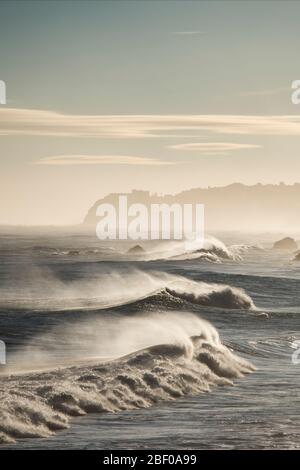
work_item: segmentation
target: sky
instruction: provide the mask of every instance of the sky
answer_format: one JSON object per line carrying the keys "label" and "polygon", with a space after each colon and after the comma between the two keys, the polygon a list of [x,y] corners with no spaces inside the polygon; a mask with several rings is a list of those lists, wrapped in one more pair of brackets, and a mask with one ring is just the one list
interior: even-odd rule
{"label": "sky", "polygon": [[126,192],[136,188],[161,193],[173,193],[196,187],[221,186],[237,182],[248,184],[284,182],[290,184],[300,181],[300,106],[291,103],[291,83],[300,77],[298,53],[300,2],[288,1],[200,1],[166,0],[120,1],[116,0],[84,1],[9,1],[1,0],[0,5],[0,79],[6,83],[6,105],[0,105],[0,224],[41,225],[58,224],[63,225],[80,223],[93,202],[111,192]]}

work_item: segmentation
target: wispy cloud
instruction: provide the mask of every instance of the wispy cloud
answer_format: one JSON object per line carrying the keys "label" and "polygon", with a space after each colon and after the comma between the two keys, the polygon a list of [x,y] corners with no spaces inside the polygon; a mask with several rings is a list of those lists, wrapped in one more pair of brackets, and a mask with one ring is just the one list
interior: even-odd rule
{"label": "wispy cloud", "polygon": [[270,96],[290,91],[291,88],[289,87],[279,87],[279,88],[260,90],[256,90],[242,91],[237,94],[240,96]]}
{"label": "wispy cloud", "polygon": [[170,165],[175,162],[171,162],[156,159],[152,159],[147,157],[134,156],[118,155],[61,155],[59,156],[53,156],[45,157],[32,163],[34,164],[45,165],[145,165],[149,166],[154,165],[154,166],[161,165]]}
{"label": "wispy cloud", "polygon": [[190,35],[198,35],[205,34],[205,31],[195,30],[187,30],[185,31],[174,31],[173,34],[178,35],[185,35],[189,36]]}
{"label": "wispy cloud", "polygon": [[204,134],[211,133],[219,135],[287,135],[300,136],[300,115],[294,115],[225,115],[221,114],[209,115],[192,115],[188,114],[182,115],[73,115],[44,110],[9,108],[0,108],[0,135],[6,135],[72,137],[86,137],[118,139],[128,138],[133,139],[170,137],[170,133],[176,133],[176,137],[182,136],[195,138],[195,133]]}
{"label": "wispy cloud", "polygon": [[237,143],[219,142],[214,143],[208,142],[204,142],[200,143],[187,143],[172,145],[168,148],[179,150],[190,151],[197,151],[198,154],[205,155],[224,155],[232,151],[236,151],[238,150],[260,148],[260,145],[250,144]]}

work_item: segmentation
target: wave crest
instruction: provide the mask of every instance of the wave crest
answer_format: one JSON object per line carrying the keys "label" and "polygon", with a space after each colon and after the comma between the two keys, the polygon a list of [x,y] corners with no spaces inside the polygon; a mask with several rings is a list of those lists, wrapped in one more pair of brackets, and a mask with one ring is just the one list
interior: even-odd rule
{"label": "wave crest", "polygon": [[174,296],[192,303],[203,306],[232,309],[236,309],[255,310],[255,306],[251,298],[241,289],[239,289],[226,285],[208,284],[202,283],[202,285],[197,285],[195,290],[185,291],[186,290],[166,288],[167,292]]}
{"label": "wave crest", "polygon": [[134,270],[121,271],[116,270],[101,273],[92,279],[68,282],[64,282],[56,278],[49,272],[45,274],[41,271],[35,271],[30,281],[30,272],[27,273],[27,282],[29,286],[25,283],[19,285],[17,290],[13,289],[8,292],[3,292],[0,302],[1,308],[29,309],[39,311],[90,310],[115,308],[132,304],[142,304],[146,301],[157,303],[163,296],[170,303],[176,303],[176,299],[202,306],[229,309],[257,310],[250,296],[242,289],[227,285],[193,281],[181,276],[173,275],[163,272]]}
{"label": "wave crest", "polygon": [[[197,334],[192,336],[187,335],[188,330],[178,323],[178,328],[185,333],[168,344],[156,344],[109,362],[95,361],[91,364],[51,370],[42,372],[0,377],[0,390],[2,398],[0,405],[0,443],[11,442],[18,438],[31,437],[45,437],[69,426],[70,417],[79,416],[93,412],[112,412],[150,407],[160,401],[173,400],[185,395],[194,395],[205,392],[218,385],[233,385],[233,380],[242,377],[256,369],[252,364],[234,354],[220,342],[218,333],[212,325],[189,314],[190,323]],[[177,317],[171,317],[170,324],[174,325]]]}

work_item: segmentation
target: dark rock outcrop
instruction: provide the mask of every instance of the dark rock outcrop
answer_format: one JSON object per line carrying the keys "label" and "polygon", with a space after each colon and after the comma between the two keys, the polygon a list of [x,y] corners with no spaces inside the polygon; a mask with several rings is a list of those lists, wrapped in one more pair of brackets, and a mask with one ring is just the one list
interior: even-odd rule
{"label": "dark rock outcrop", "polygon": [[136,245],[132,247],[128,250],[128,253],[133,254],[140,254],[145,253],[145,251],[140,245]]}

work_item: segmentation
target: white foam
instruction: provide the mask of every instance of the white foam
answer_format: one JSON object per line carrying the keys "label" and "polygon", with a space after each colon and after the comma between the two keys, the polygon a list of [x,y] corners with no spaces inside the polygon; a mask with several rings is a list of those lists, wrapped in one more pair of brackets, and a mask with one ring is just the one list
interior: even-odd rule
{"label": "white foam", "polygon": [[[227,285],[221,285],[189,280],[181,276],[177,276],[158,271],[143,271],[136,269],[132,269],[125,271],[115,269],[107,273],[101,272],[91,279],[87,279],[64,282],[54,277],[52,273],[41,271],[36,272],[29,284],[19,286],[18,291],[14,289],[10,292],[3,292],[0,302],[2,307],[28,309],[42,311],[60,311],[76,309],[104,309],[135,302],[167,289],[169,293],[188,301],[206,306],[213,306],[222,308],[255,310],[255,306],[251,298],[246,294],[244,290]],[[26,274],[30,279],[30,272]]]}
{"label": "white foam", "polygon": [[[255,369],[251,364],[235,355],[221,343],[218,333],[212,325],[191,314],[164,313],[141,318],[119,320],[117,335],[108,337],[107,342],[119,352],[122,342],[130,350],[143,342],[149,346],[107,363],[96,362],[89,364],[35,373],[16,374],[8,377],[0,376],[0,442],[5,443],[19,438],[30,437],[45,437],[69,426],[70,417],[82,415],[91,412],[111,412],[149,407],[162,400],[172,400],[185,395],[194,395],[205,392],[218,385],[232,385],[235,378],[239,378]],[[131,330],[131,338],[127,337]]]}

